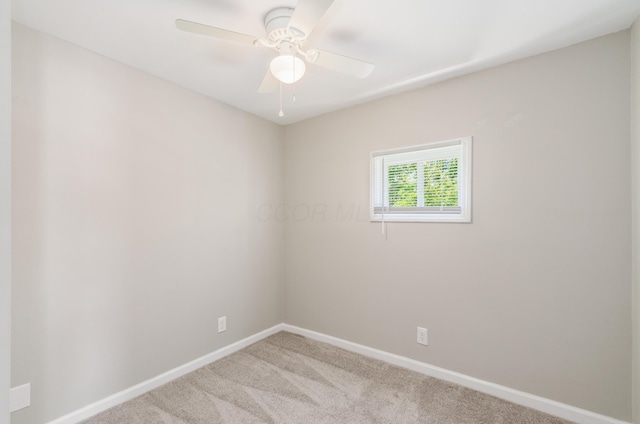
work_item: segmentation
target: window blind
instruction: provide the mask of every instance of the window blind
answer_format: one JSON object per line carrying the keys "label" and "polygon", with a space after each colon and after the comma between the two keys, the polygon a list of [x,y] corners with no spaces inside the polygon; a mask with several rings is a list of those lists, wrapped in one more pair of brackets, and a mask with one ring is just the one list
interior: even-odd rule
{"label": "window blind", "polygon": [[387,217],[391,219],[403,216],[409,218],[436,216],[446,219],[459,217],[468,210],[466,206],[470,196],[469,177],[466,173],[470,172],[470,138],[466,138],[388,151],[374,152],[371,156],[371,187],[372,219]]}

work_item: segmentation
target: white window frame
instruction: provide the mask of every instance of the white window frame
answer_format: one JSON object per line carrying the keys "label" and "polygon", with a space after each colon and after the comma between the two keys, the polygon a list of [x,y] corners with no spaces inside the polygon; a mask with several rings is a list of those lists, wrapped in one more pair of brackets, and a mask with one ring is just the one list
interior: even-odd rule
{"label": "white window frame", "polygon": [[[372,152],[370,163],[370,220],[377,222],[448,222],[471,223],[472,167],[472,137],[464,137],[451,140],[434,142],[403,148]],[[457,157],[459,166],[458,171],[458,199],[459,207],[418,207],[396,208],[390,209],[388,205],[388,166],[417,162],[426,159],[436,160],[440,157],[445,158]],[[417,186],[419,200],[424,187]],[[418,176],[421,170],[418,165]],[[423,180],[419,175],[418,180]]]}

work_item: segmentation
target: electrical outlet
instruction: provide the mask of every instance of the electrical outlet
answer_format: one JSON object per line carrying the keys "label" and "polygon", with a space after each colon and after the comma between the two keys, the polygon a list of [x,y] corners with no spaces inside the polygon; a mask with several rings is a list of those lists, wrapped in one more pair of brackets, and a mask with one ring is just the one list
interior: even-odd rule
{"label": "electrical outlet", "polygon": [[418,327],[417,330],[417,343],[420,344],[424,345],[428,345],[428,330],[425,328]]}
{"label": "electrical outlet", "polygon": [[224,316],[218,318],[218,333],[220,333],[226,331],[226,316]]}

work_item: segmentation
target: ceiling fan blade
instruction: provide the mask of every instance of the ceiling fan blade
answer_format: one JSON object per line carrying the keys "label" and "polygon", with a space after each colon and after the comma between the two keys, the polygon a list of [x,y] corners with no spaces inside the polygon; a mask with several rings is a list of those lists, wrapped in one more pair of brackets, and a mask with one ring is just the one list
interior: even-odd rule
{"label": "ceiling fan blade", "polygon": [[279,82],[273,75],[268,68],[265,76],[258,90],[259,93],[270,93],[275,91],[278,87]]}
{"label": "ceiling fan blade", "polygon": [[365,78],[371,74],[375,66],[372,64],[359,60],[329,52],[314,49],[314,53],[317,52],[317,57],[312,63],[325,68],[360,78]]}
{"label": "ceiling fan blade", "polygon": [[288,27],[297,29],[303,32],[307,37],[311,33],[325,13],[330,7],[333,4],[334,0],[300,0],[293,13],[289,22]]}
{"label": "ceiling fan blade", "polygon": [[177,19],[175,22],[177,28],[181,30],[198,34],[242,43],[253,44],[259,38],[248,35],[227,30],[181,19]]}

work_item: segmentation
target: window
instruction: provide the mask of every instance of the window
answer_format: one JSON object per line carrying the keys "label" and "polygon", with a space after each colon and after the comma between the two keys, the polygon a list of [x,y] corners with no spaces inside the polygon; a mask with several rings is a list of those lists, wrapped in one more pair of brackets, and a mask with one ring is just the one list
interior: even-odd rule
{"label": "window", "polygon": [[471,137],[433,143],[401,149],[375,152],[371,153],[371,184],[370,213],[372,221],[419,221],[442,222],[471,222]]}

